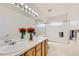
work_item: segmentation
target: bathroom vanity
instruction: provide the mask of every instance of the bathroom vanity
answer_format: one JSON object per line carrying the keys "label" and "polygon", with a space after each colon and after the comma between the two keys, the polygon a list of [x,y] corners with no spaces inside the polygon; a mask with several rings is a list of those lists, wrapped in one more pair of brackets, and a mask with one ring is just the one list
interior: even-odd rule
{"label": "bathroom vanity", "polygon": [[38,44],[32,48],[22,54],[21,56],[46,56],[47,54],[47,39],[43,41]]}
{"label": "bathroom vanity", "polygon": [[[47,37],[44,37],[40,36],[36,38],[32,38],[34,39],[31,41],[28,39],[21,39],[18,41],[13,45],[7,45],[0,47],[0,56],[46,56],[47,54],[48,49],[47,51],[48,47],[47,40],[48,42]],[[12,38],[12,40],[13,40],[13,39]]]}

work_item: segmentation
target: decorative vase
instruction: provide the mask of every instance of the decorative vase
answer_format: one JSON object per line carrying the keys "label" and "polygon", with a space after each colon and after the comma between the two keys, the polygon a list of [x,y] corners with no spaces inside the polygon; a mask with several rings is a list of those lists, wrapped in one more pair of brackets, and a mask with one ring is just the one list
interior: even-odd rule
{"label": "decorative vase", "polygon": [[30,35],[29,40],[33,40],[33,37],[31,32]]}

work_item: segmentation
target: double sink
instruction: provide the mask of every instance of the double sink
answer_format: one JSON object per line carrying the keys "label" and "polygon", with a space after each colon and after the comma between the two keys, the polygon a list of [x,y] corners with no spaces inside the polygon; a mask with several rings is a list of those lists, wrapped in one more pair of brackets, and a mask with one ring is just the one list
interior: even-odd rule
{"label": "double sink", "polygon": [[25,40],[21,41],[23,40],[19,41],[15,42],[17,43],[11,43],[7,45],[7,43],[5,46],[1,46],[0,49],[0,55],[3,55],[16,52],[25,48],[28,44]]}
{"label": "double sink", "polygon": [[[40,37],[41,36],[33,38],[33,41],[30,41],[29,39],[19,39],[19,41],[13,41],[11,43],[7,44],[4,45],[4,46],[0,46],[0,55],[11,55],[11,54],[13,55],[12,53],[16,53],[16,55],[22,53],[23,51],[27,51],[38,44],[38,43],[42,42],[44,40],[44,37]],[[16,38],[11,40],[18,40]],[[14,54],[15,55],[15,54]]]}

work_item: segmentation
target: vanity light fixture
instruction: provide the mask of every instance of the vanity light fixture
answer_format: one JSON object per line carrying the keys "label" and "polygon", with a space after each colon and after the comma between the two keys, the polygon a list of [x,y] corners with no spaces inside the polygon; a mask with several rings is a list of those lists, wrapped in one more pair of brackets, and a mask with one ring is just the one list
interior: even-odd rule
{"label": "vanity light fixture", "polygon": [[32,9],[30,12],[31,12],[31,15],[33,15]]}
{"label": "vanity light fixture", "polygon": [[33,13],[36,15],[36,12]]}
{"label": "vanity light fixture", "polygon": [[34,10],[31,10],[31,15],[34,16]]}
{"label": "vanity light fixture", "polygon": [[32,10],[32,13],[34,13],[34,10]]}
{"label": "vanity light fixture", "polygon": [[30,11],[33,9],[29,8],[27,9]]}
{"label": "vanity light fixture", "polygon": [[29,5],[24,5],[24,3],[13,3],[22,10],[26,12],[32,16],[37,17],[38,15],[38,13],[33,10],[29,7],[27,6]]}
{"label": "vanity light fixture", "polygon": [[33,16],[35,15],[34,12],[36,11],[32,10],[31,12]]}
{"label": "vanity light fixture", "polygon": [[32,14],[35,18],[35,14],[33,13]]}
{"label": "vanity light fixture", "polygon": [[38,13],[35,14],[38,16]]}
{"label": "vanity light fixture", "polygon": [[25,11],[26,9],[24,5],[24,3],[20,3],[21,7],[21,9]]}
{"label": "vanity light fixture", "polygon": [[23,5],[21,9],[25,11],[26,9],[24,5]]}
{"label": "vanity light fixture", "polygon": [[31,10],[33,9],[29,8],[28,9],[28,13],[31,14]]}
{"label": "vanity light fixture", "polygon": [[37,12],[34,12],[34,16],[37,17],[38,16]]}
{"label": "vanity light fixture", "polygon": [[26,5],[24,5],[27,10],[28,6]]}
{"label": "vanity light fixture", "polygon": [[26,9],[25,12],[28,12]]}
{"label": "vanity light fixture", "polygon": [[19,3],[22,5],[24,5],[24,3]]}
{"label": "vanity light fixture", "polygon": [[31,14],[31,12],[28,12],[28,14]]}
{"label": "vanity light fixture", "polygon": [[15,3],[16,6],[20,8],[20,3]]}

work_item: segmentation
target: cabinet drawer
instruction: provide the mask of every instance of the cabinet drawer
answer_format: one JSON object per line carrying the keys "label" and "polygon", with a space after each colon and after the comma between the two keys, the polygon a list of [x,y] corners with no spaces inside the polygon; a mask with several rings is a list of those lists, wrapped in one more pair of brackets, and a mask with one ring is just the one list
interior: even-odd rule
{"label": "cabinet drawer", "polygon": [[36,46],[36,51],[40,50],[41,48],[41,43]]}

